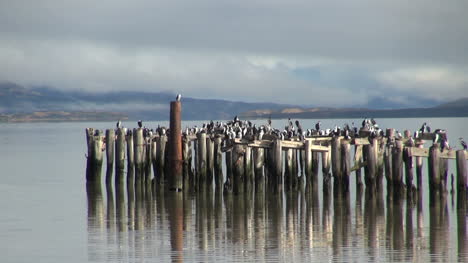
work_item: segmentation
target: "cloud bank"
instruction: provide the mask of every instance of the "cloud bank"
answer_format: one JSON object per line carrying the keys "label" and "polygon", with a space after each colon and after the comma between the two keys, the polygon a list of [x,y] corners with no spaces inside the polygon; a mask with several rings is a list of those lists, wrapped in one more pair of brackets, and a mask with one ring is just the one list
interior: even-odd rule
{"label": "cloud bank", "polygon": [[402,0],[388,1],[359,0],[351,1],[224,1],[215,0],[189,1],[152,1],[148,0],[126,1],[115,0],[91,1],[44,0],[40,1],[0,1],[0,79],[27,85],[47,85],[65,89],[81,89],[97,91],[120,90],[170,91],[181,92],[187,96],[252,101],[266,101],[326,106],[343,106],[362,105],[377,96],[400,101],[406,97],[415,96],[435,101],[445,101],[465,96],[468,89],[468,53],[464,51],[468,43],[468,31],[466,13],[468,2],[463,0],[444,1],[428,0],[406,1]]}

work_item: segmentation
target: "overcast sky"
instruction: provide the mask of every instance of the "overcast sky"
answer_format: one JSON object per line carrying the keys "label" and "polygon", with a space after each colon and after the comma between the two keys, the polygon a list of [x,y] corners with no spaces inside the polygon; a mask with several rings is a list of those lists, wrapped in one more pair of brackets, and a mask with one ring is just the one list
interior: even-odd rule
{"label": "overcast sky", "polygon": [[307,0],[299,1],[213,0],[169,1],[143,0],[0,0],[0,80],[16,82],[25,85],[47,85],[62,89],[171,91],[193,97],[253,101],[266,101],[315,105],[356,105],[378,96],[397,101],[406,101],[409,95],[442,101],[468,96],[468,0],[395,0],[387,1],[371,0],[321,1]]}

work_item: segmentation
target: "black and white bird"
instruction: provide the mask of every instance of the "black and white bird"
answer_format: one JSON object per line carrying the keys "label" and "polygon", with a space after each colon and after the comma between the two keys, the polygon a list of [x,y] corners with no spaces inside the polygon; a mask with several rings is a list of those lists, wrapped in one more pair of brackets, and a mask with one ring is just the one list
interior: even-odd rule
{"label": "black and white bird", "polygon": [[116,127],[117,129],[121,128],[121,120],[118,120],[117,124],[116,122]]}
{"label": "black and white bird", "polygon": [[141,128],[143,127],[142,122],[143,121],[139,120],[138,120],[137,124],[138,122],[138,127]]}
{"label": "black and white bird", "polygon": [[468,146],[467,143],[463,140],[464,139],[460,137],[459,139],[461,144],[463,148],[463,150],[467,151],[468,150]]}
{"label": "black and white bird", "polygon": [[319,121],[315,124],[315,128],[317,132],[321,129],[321,121]]}
{"label": "black and white bird", "polygon": [[426,122],[424,122],[419,131],[421,132],[419,133],[425,133],[426,132],[426,128],[427,126]]}
{"label": "black and white bird", "polygon": [[181,94],[177,94],[176,99],[176,101],[180,101],[181,99]]}

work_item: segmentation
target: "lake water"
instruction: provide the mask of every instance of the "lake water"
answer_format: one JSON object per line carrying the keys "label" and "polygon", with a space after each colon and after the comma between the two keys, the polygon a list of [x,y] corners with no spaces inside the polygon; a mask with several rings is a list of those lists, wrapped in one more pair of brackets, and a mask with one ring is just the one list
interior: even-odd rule
{"label": "lake water", "polygon": [[[445,199],[436,202],[435,206],[429,206],[427,178],[424,178],[424,192],[421,200],[389,200],[385,192],[371,196],[356,191],[352,173],[350,195],[324,196],[320,184],[317,191],[306,187],[296,192],[230,195],[208,190],[189,194],[158,191],[152,194],[127,195],[127,188],[107,189],[103,184],[101,189],[87,190],[85,181],[86,149],[84,128],[89,127],[104,129],[114,127],[115,123],[92,123],[0,124],[1,166],[0,195],[0,262],[87,262],[234,261],[249,262],[253,261],[360,262],[367,261],[468,262],[467,209],[457,209],[457,195],[448,193]],[[458,137],[468,138],[468,118],[434,118],[430,119],[377,119],[382,128],[391,127],[401,130],[416,130],[426,120],[432,128],[446,128],[452,145],[459,148]],[[323,127],[330,127],[362,120],[333,120],[322,120]],[[301,120],[303,127],[312,128],[315,122],[311,120]],[[273,120],[274,127],[283,127],[287,120]],[[146,127],[155,127],[158,123],[168,126],[168,122],[147,122]],[[455,172],[454,162],[450,161],[450,174]],[[202,122],[184,122],[182,126],[198,124]],[[135,127],[136,123],[123,123],[129,127]]]}

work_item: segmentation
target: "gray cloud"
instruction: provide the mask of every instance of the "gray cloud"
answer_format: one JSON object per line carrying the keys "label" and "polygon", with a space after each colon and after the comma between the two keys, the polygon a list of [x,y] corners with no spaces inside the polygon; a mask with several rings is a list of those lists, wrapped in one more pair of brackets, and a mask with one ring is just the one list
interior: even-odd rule
{"label": "gray cloud", "polygon": [[[46,0],[36,1],[0,1],[0,78],[29,85],[45,84],[63,88],[81,88],[91,90],[177,90],[191,96],[260,101],[329,105],[352,105],[363,103],[370,97],[384,95],[397,98],[416,92],[428,98],[452,99],[466,94],[468,62],[468,30],[466,18],[467,1],[406,0],[383,1],[367,0],[345,1],[186,1],[123,1],[115,0],[89,1]],[[446,87],[449,91],[441,94],[439,87]]]}

